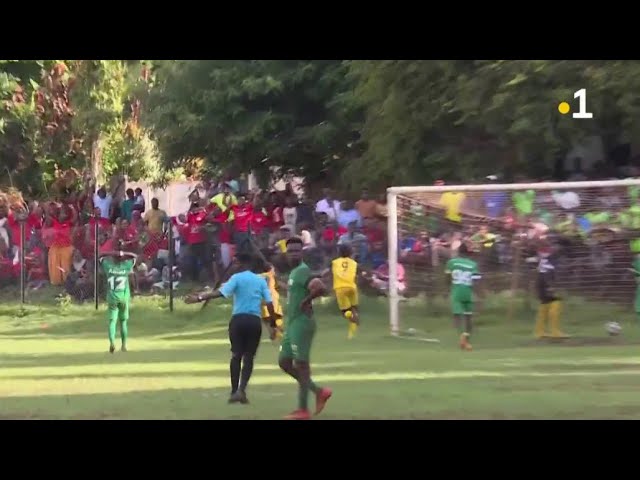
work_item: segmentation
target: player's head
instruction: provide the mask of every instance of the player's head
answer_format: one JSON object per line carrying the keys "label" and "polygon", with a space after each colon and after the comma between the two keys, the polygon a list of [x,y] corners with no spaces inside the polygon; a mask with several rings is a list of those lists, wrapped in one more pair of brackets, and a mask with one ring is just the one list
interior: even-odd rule
{"label": "player's head", "polygon": [[266,273],[271,269],[271,265],[260,255],[256,255],[253,259],[252,266],[252,271],[257,274]]}
{"label": "player's head", "polygon": [[124,256],[124,244],[123,240],[118,240],[116,243],[116,249],[117,255],[114,257],[117,262],[123,261],[125,257]]}
{"label": "player's head", "polygon": [[466,243],[463,242],[460,246],[458,252],[461,257],[464,257],[469,255],[469,250],[466,244]]}
{"label": "player's head", "polygon": [[286,245],[287,249],[286,253],[288,262],[291,266],[296,267],[302,262],[303,256],[303,242],[301,238],[296,237],[292,237],[287,240]]}
{"label": "player's head", "polygon": [[249,253],[241,252],[236,254],[236,259],[242,269],[252,269],[254,265],[254,259],[252,255]]}
{"label": "player's head", "polygon": [[353,256],[353,251],[350,244],[342,244],[338,246],[338,252],[339,256],[344,258]]}

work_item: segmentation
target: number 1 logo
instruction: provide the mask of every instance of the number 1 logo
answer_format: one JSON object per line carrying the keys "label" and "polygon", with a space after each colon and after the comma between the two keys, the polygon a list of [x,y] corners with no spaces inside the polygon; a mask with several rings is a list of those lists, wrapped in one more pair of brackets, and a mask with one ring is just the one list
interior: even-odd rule
{"label": "number 1 logo", "polygon": [[571,115],[575,119],[593,119],[593,113],[586,112],[586,89],[582,88],[574,93],[574,98],[579,98],[579,111]]}

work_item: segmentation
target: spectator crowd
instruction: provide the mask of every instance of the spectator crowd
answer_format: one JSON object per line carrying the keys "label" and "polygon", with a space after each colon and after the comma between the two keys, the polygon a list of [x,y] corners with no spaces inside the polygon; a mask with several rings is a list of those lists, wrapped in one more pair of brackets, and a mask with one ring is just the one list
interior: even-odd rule
{"label": "spectator crowd", "polygon": [[[286,272],[285,243],[294,234],[303,240],[306,262],[316,271],[324,270],[336,255],[338,245],[349,243],[361,268],[374,274],[363,277],[376,290],[386,288],[388,277],[387,248],[387,211],[385,195],[375,197],[363,189],[357,201],[339,199],[327,188],[318,200],[297,195],[289,183],[283,191],[241,191],[237,181],[202,182],[190,195],[188,211],[169,217],[156,198],[145,199],[141,190],[127,189],[123,199],[112,196],[104,187],[69,193],[59,201],[0,204],[0,285],[15,284],[20,274],[21,241],[25,242],[25,266],[29,288],[38,289],[45,285],[62,286],[79,301],[93,297],[94,259],[96,247],[99,252],[112,251],[120,241],[126,250],[139,255],[134,290],[138,293],[166,288],[171,278],[175,283],[181,278],[200,283],[214,283],[223,277],[236,251],[259,249],[278,271]],[[484,268],[509,263],[513,257],[513,239],[544,241],[550,233],[579,238],[600,227],[616,225],[629,229],[640,228],[640,189],[608,189],[595,192],[548,192],[524,191],[471,193],[454,191],[399,198],[399,283],[402,291],[406,289],[405,266],[422,265],[427,269],[440,269],[447,259],[457,255],[458,248],[464,241],[479,255]],[[174,256],[169,263],[169,228],[174,236]],[[25,224],[23,240],[20,225]]]}

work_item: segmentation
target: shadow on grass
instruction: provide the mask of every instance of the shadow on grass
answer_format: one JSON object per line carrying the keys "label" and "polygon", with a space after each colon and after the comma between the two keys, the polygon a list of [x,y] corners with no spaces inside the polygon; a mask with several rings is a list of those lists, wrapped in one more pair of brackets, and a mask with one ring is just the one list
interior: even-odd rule
{"label": "shadow on grass", "polygon": [[137,351],[133,349],[125,353],[119,352],[111,354],[107,351],[108,343],[105,338],[105,349],[100,351],[81,353],[65,353],[37,355],[0,355],[0,363],[5,367],[63,367],[96,364],[106,364],[111,362],[144,363],[170,362],[177,363],[200,361],[216,361],[222,354],[226,355],[229,349],[227,344],[187,346],[183,348],[155,349]]}
{"label": "shadow on grass", "polygon": [[[48,324],[44,329],[41,324],[34,325],[34,316],[25,317],[23,321],[31,325],[21,329],[19,325],[11,330],[0,334],[0,338],[5,337],[17,338],[21,336],[81,336],[106,337],[108,325],[107,314],[103,311],[99,312],[89,311],[86,316],[80,318],[76,315],[60,316],[51,315],[42,317],[44,322]],[[131,317],[129,321],[129,330],[131,335],[141,337],[174,333],[182,328],[189,328],[193,330],[197,324],[196,330],[214,327],[226,327],[229,319],[201,322],[195,322],[185,321],[184,317],[167,315],[141,308],[131,312]],[[172,337],[168,336],[162,340],[172,340]],[[176,333],[176,340],[183,338]]]}
{"label": "shadow on grass", "polygon": [[[16,374],[10,373],[1,377],[4,381],[21,380],[46,381],[51,380],[70,379],[77,380],[81,379],[132,378],[152,378],[201,377],[221,378],[225,380],[229,374],[229,365],[223,361],[213,362],[204,370],[179,370],[155,372],[119,372],[51,374],[47,375],[20,375],[20,369],[16,369]],[[314,372],[323,372],[323,374],[356,374],[363,368],[362,364],[343,365],[330,364],[326,365],[318,364],[314,366]],[[254,374],[261,375],[261,373],[280,374],[281,370],[275,361],[271,364],[258,364],[254,366]]]}

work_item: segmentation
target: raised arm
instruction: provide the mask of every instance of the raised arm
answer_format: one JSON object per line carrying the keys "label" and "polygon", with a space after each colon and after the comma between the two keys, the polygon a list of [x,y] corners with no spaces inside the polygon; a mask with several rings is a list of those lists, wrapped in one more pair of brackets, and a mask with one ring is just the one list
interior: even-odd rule
{"label": "raised arm", "polygon": [[108,252],[100,253],[99,256],[100,260],[105,257],[120,257],[120,256],[128,258],[133,260],[137,260],[137,254],[131,252],[121,251],[106,251]]}

